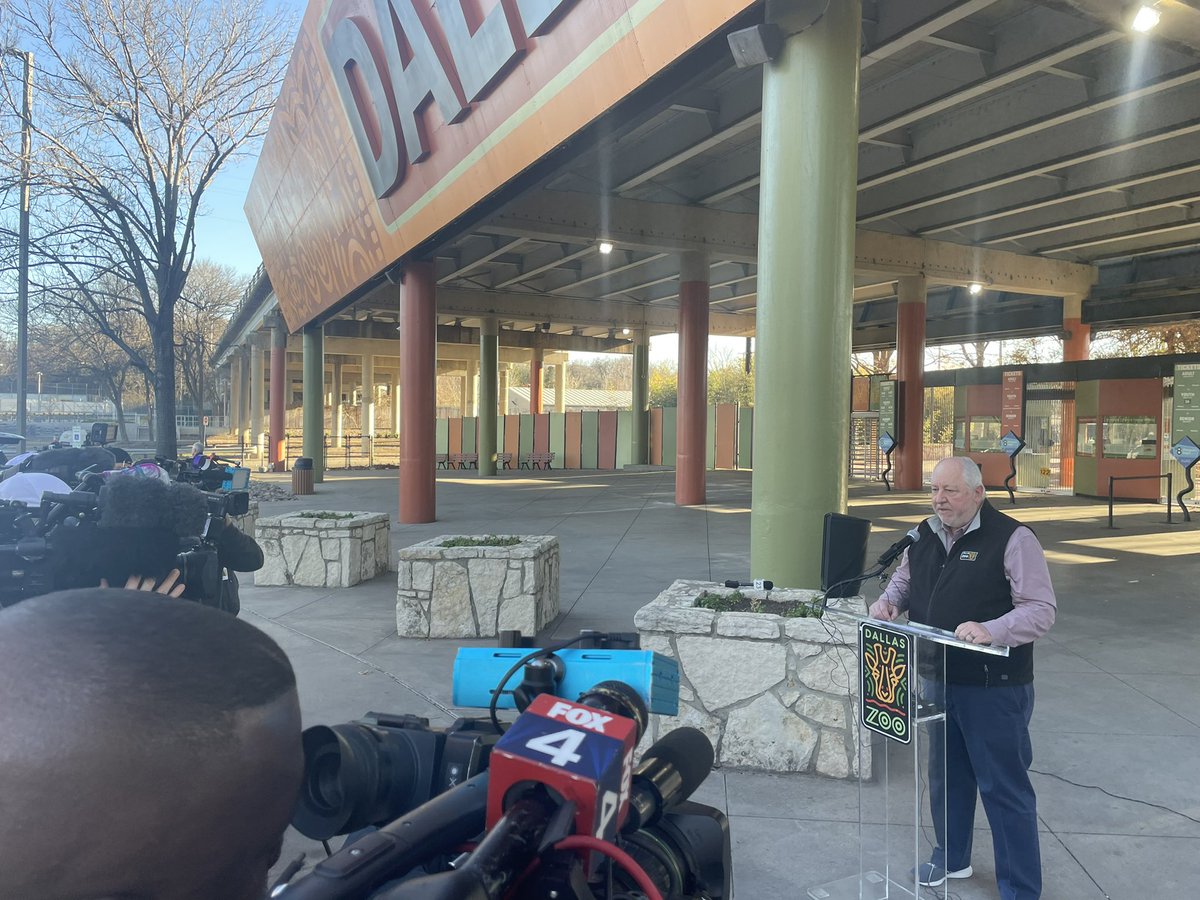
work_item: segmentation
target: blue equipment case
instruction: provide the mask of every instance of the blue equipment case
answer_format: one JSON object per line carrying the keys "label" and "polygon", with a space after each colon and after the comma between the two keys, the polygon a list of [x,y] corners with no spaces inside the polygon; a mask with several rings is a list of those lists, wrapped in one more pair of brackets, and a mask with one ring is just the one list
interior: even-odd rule
{"label": "blue equipment case", "polygon": [[[678,661],[651,651],[639,650],[610,650],[567,648],[553,654],[564,662],[565,674],[555,694],[573,700],[601,681],[618,680],[634,688],[644,700],[651,714],[677,715],[680,679]],[[453,703],[462,707],[488,707],[494,690],[502,677],[518,661],[538,648],[460,648],[453,667]],[[520,684],[523,674],[518,668],[505,686],[505,691],[512,691]],[[515,708],[511,693],[503,693],[496,706],[501,709]]]}

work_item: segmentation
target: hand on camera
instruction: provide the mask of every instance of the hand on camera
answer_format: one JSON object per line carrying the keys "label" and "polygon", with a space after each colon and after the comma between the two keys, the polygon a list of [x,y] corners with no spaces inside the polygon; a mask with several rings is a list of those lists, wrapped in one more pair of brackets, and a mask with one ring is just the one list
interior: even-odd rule
{"label": "hand on camera", "polygon": [[[152,577],[144,577],[140,575],[130,575],[124,586],[127,589],[151,592],[155,592],[177,598],[181,597],[187,586],[178,581],[181,573],[178,569],[172,569],[159,583]],[[102,588],[110,587],[106,579],[102,579],[100,584]]]}

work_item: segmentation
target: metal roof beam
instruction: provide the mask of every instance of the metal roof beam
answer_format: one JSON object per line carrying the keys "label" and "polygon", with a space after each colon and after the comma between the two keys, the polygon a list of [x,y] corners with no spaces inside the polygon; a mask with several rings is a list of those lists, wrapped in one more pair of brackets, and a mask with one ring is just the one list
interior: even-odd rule
{"label": "metal roof beam", "polygon": [[595,245],[590,244],[578,250],[572,251],[567,250],[565,245],[558,256],[528,270],[522,271],[516,275],[498,283],[494,287],[498,289],[503,289],[529,280],[541,274],[587,255],[595,254],[599,251]]}
{"label": "metal roof beam", "polygon": [[1050,67],[1101,48],[1122,39],[1122,35],[1109,31],[1092,33],[1018,61],[973,82],[953,89],[935,98],[883,119],[860,130],[859,140],[870,140],[979,98],[984,95],[1001,89]]}
{"label": "metal roof beam", "polygon": [[1109,210],[1048,223],[1042,225],[994,235],[981,239],[980,244],[994,244],[1008,242],[1017,242],[1053,232],[1107,223],[1119,219],[1148,212],[1152,212],[1175,207],[1184,207],[1200,203],[1200,193],[1193,191],[1156,200],[1132,204],[1122,208]]}
{"label": "metal roof beam", "polygon": [[[867,224],[959,199],[1029,178],[1147,146],[1163,141],[1200,132],[1200,120],[1189,121],[1142,133],[1138,138],[1119,140],[1092,146],[1050,159],[1044,159],[1026,166],[1009,170],[1001,174],[993,174],[964,185],[929,194],[882,209],[860,215],[858,219],[860,224]],[[864,184],[860,181],[859,190],[864,190]],[[1200,78],[1200,66],[1196,74]]]}
{"label": "metal roof beam", "polygon": [[[1136,175],[1112,179],[1075,190],[1069,190],[1050,196],[994,209],[964,217],[939,223],[918,229],[919,235],[926,236],[956,230],[966,227],[1069,203],[1115,191],[1120,191],[1159,180],[1187,175],[1200,171],[1200,162],[1189,165],[1172,164]],[[1188,126],[1200,132],[1200,119]]]}
{"label": "metal roof beam", "polygon": [[[519,199],[496,219],[480,227],[484,231],[556,241],[586,239],[603,231],[619,244],[654,251],[700,250],[709,252],[711,259],[757,263],[758,215],[620,198],[600,198],[587,194],[545,191]],[[856,270],[894,275],[923,273],[932,279],[961,284],[977,281],[1022,293],[1056,295],[1087,292],[1096,277],[1093,267],[991,249],[858,229],[856,243]],[[654,283],[671,280],[667,275]]]}
{"label": "metal roof beam", "polygon": [[991,5],[996,0],[959,0],[950,4],[910,2],[903,4],[891,4],[884,11],[907,13],[911,17],[894,24],[881,22],[873,41],[862,51],[861,68],[866,69],[922,41],[944,29]]}
{"label": "metal roof beam", "polygon": [[486,264],[526,243],[525,238],[503,241],[493,238],[493,245],[490,251],[468,260],[460,260],[455,269],[437,278],[437,284],[444,284],[461,277],[479,267]]}
{"label": "metal roof beam", "polygon": [[[678,313],[676,308],[665,306],[649,306],[637,302],[614,300],[588,300],[549,294],[531,294],[509,291],[475,291],[452,287],[437,291],[438,314],[467,317],[490,316],[534,322],[550,321],[565,324],[605,328],[646,327],[657,333],[670,333],[677,331]],[[710,315],[710,333],[717,335],[747,336],[754,333],[754,316],[713,311]]]}
{"label": "metal roof beam", "polygon": [[1121,87],[1088,100],[1014,126],[1010,125],[983,136],[969,139],[957,145],[864,178],[859,181],[859,190],[865,190],[884,185],[945,164],[952,161],[1060,126],[1120,105],[1200,81],[1200,63],[1151,78],[1138,84]]}

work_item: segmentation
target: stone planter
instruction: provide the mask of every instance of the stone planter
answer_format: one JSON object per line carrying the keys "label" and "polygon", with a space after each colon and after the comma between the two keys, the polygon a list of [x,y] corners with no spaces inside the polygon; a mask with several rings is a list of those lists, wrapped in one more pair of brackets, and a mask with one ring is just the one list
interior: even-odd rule
{"label": "stone planter", "polygon": [[[717,753],[717,764],[773,772],[811,772],[841,779],[858,775],[856,708],[858,704],[857,629],[839,618],[787,618],[769,613],[719,612],[695,607],[695,599],[705,591],[727,594],[733,592],[714,583],[678,580],[634,616],[643,648],[676,658],[681,670],[680,716],[653,716],[649,732],[651,742],[676,727],[696,726],[710,738]],[[817,591],[778,590],[769,593],[770,600],[810,600]],[[864,777],[870,777],[870,745],[864,747]],[[842,602],[865,611],[861,598]],[[742,590],[747,597],[767,597],[763,591]]]}
{"label": "stone planter", "polygon": [[461,637],[492,637],[504,630],[518,630],[529,637],[541,631],[559,612],[559,545],[555,536],[521,536],[521,543],[511,546],[442,547],[442,543],[456,536],[446,535],[400,549],[398,567],[397,625],[398,635],[428,638]]}
{"label": "stone planter", "polygon": [[381,513],[353,512],[346,518],[313,518],[313,510],[257,519],[256,539],[264,551],[264,567],[255,573],[255,585],[297,585],[327,587],[348,587],[373,578],[388,570],[390,517]]}

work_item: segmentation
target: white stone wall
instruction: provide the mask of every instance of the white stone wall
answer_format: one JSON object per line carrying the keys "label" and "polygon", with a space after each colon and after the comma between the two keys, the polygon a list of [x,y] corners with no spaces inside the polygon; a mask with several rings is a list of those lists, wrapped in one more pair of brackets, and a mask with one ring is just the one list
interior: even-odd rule
{"label": "white stone wall", "polygon": [[389,516],[381,513],[353,512],[351,518],[337,519],[312,518],[312,510],[261,519],[256,524],[256,538],[264,552],[264,567],[254,574],[256,585],[297,585],[327,587],[348,587],[373,578],[387,570],[390,557]]}
{"label": "white stone wall", "polygon": [[518,630],[529,637],[538,633],[557,616],[559,609],[559,545],[555,536],[520,536],[522,543],[507,547],[444,547],[440,544],[456,536],[444,535],[400,550],[398,564],[397,629],[400,636],[435,638],[496,636],[502,630]]}
{"label": "white stone wall", "polygon": [[[775,614],[713,611],[693,606],[702,592],[732,593],[716,583],[678,580],[634,616],[642,647],[677,659],[680,665],[680,714],[676,717],[653,715],[646,737],[650,743],[677,727],[692,726],[704,732],[714,744],[717,764],[773,772],[812,772],[837,778],[853,777],[859,772],[857,713],[859,690],[856,629],[850,621],[831,616],[820,618],[784,618]],[[768,593],[743,589],[741,593],[785,602],[817,596],[815,591],[779,590]],[[870,744],[863,746],[863,774],[870,775]],[[850,602],[866,611],[860,597]]]}

